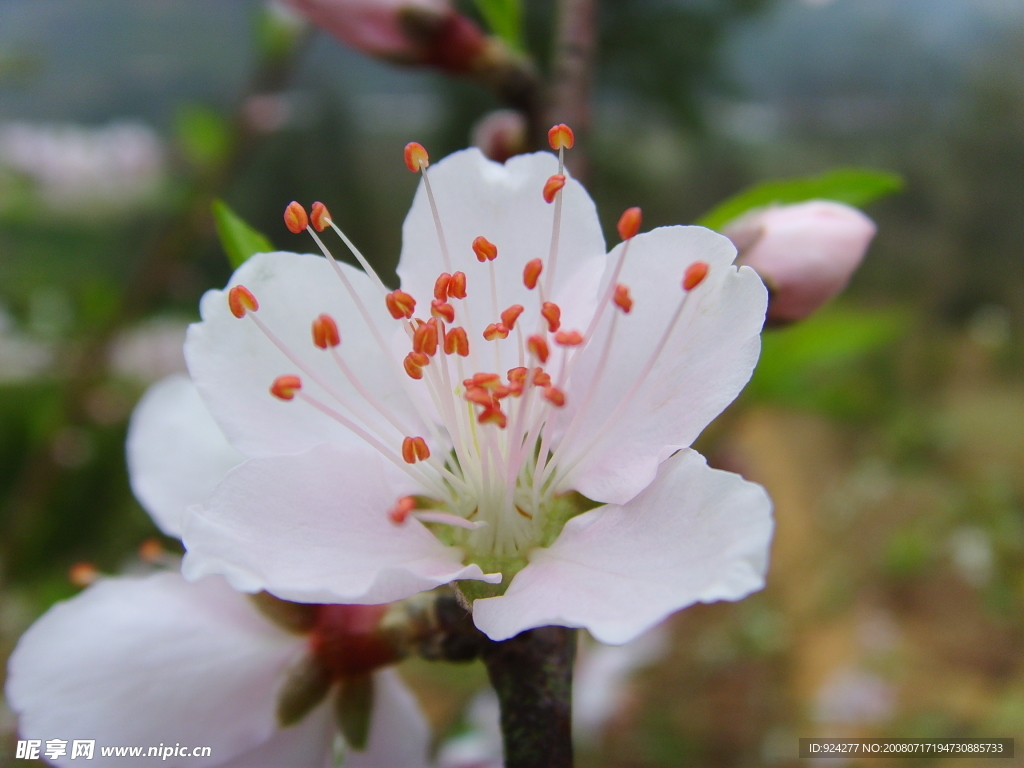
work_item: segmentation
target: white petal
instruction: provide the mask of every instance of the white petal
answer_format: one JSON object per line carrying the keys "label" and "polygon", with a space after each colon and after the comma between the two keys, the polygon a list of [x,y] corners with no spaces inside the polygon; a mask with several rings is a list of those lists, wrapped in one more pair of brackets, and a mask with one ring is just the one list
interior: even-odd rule
{"label": "white petal", "polygon": [[694,603],[738,599],[763,586],[772,529],[771,503],[763,488],[731,473],[710,469],[701,455],[686,449],[663,463],[655,481],[625,506],[604,506],[570,520],[551,548],[534,550],[528,566],[516,575],[504,596],[474,602],[474,623],[494,640],[503,640],[529,628],[552,625],[587,628],[601,643],[618,644],[628,642],[673,612]]}
{"label": "white petal", "polygon": [[129,425],[127,440],[127,460],[132,491],[164,533],[180,538],[182,514],[189,505],[201,502],[231,468],[246,458],[230,445],[202,402],[196,389],[187,376],[175,375],[161,380],[149,388],[134,410]]}
{"label": "white petal", "polygon": [[431,737],[429,727],[416,699],[395,670],[385,669],[374,674],[374,696],[368,743],[365,751],[350,751],[343,762],[344,768],[427,768],[429,764],[428,755]]}
{"label": "white petal", "polygon": [[494,690],[489,687],[475,695],[468,706],[465,718],[468,730],[445,741],[439,748],[436,762],[437,768],[503,768],[503,745],[500,721],[500,706]]}
{"label": "white petal", "polygon": [[[438,274],[453,270],[467,273],[468,303],[474,332],[470,339],[471,349],[485,344],[480,335],[487,324],[499,321],[498,314],[514,303],[527,309],[521,320],[527,333],[532,333],[537,322],[539,308],[537,291],[526,291],[522,281],[523,268],[531,259],[542,258],[547,272],[555,204],[546,204],[541,193],[547,179],[558,171],[557,158],[549,152],[515,156],[504,165],[487,160],[476,148],[454,153],[429,168],[428,173],[451,258],[451,270],[445,266],[425,188],[421,183],[403,228],[403,245],[398,271],[403,289],[428,306]],[[606,248],[595,206],[583,186],[570,178],[562,191],[563,201],[560,238],[551,296],[559,296],[584,264],[600,275]],[[491,299],[489,264],[478,262],[470,246],[477,236],[484,236],[498,247],[498,256],[493,262],[497,288],[497,308]],[[519,363],[513,342],[499,345],[502,351],[501,372]],[[479,358],[488,371],[493,363],[493,352]],[[453,301],[458,314],[461,303]],[[457,315],[456,324],[465,324]]]}
{"label": "white petal", "polygon": [[264,743],[251,750],[236,757],[218,768],[323,768],[329,768],[334,765],[334,743],[337,730],[331,705],[328,699],[295,725],[280,729]]}
{"label": "white petal", "polygon": [[[12,708],[19,713],[22,738],[95,739],[97,759],[100,746],[182,744],[212,747],[212,757],[169,759],[161,765],[211,766],[219,764],[266,741],[276,730],[274,695],[281,671],[305,641],[276,627],[261,616],[246,597],[231,590],[224,581],[213,577],[191,585],[175,573],[164,572],[141,579],[104,579],[71,600],[55,605],[23,635],[11,658],[6,693]],[[118,757],[109,762],[118,765],[152,764],[153,759]]]}
{"label": "white petal", "polygon": [[[234,273],[228,286],[245,285],[259,301],[258,318],[298,356],[301,362],[347,400],[350,408],[343,407],[281,352],[248,317],[238,320],[229,310],[226,291],[207,291],[200,304],[203,322],[190,326],[185,347],[190,373],[211,413],[231,443],[250,457],[300,452],[324,441],[340,445],[364,445],[362,439],[306,403],[277,401],[268,391],[277,376],[294,373],[302,378],[303,390],[347,416],[373,419],[399,440],[402,435],[385,422],[344,377],[329,353],[313,345],[310,324],[320,313],[328,313],[337,323],[343,344],[337,349],[367,390],[413,428],[418,424],[403,386],[406,378],[392,355],[383,353],[329,262],[320,256],[279,252],[255,255]],[[383,297],[363,272],[341,265],[385,341],[392,339],[397,323],[387,312]]]}
{"label": "white petal", "polygon": [[[569,420],[582,409],[559,464],[569,466],[578,461],[561,488],[572,488],[597,501],[624,504],[653,480],[659,464],[678,449],[689,446],[706,425],[735,398],[749,379],[758,357],[767,299],[767,291],[753,269],[730,267],[735,251],[729,239],[701,227],[665,227],[637,236],[632,243],[619,280],[630,287],[635,304],[630,315],[619,315],[606,367],[597,371],[611,325],[612,311],[607,311],[598,330],[582,356],[567,389],[568,406],[560,416],[563,433]],[[679,320],[652,369],[643,375],[683,296],[681,282],[685,269],[696,260],[711,265],[704,282],[691,292]],[[606,427],[621,402],[628,403]],[[609,255],[610,264],[618,257],[619,248]],[[595,389],[587,400],[592,381]],[[637,381],[642,384],[630,395]]]}
{"label": "white petal", "polygon": [[[478,565],[462,566],[462,551],[442,545],[421,523],[411,518],[398,527],[386,515],[400,497],[422,491],[373,452],[322,445],[302,454],[250,460],[230,472],[203,506],[191,509],[186,516],[183,536],[187,552],[183,566],[186,577],[195,578],[210,573],[223,573],[237,589],[249,592],[265,589],[282,598],[301,602],[378,603],[394,601],[457,579],[484,579]],[[500,580],[500,574],[486,580]]]}

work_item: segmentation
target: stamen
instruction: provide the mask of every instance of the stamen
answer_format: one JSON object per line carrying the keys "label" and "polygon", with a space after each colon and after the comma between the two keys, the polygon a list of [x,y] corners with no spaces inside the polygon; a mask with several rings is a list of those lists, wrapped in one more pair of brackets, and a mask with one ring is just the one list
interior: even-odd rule
{"label": "stamen", "polygon": [[495,399],[492,394],[482,387],[478,386],[472,386],[466,390],[464,397],[467,401],[486,408],[495,406]]}
{"label": "stamen", "polygon": [[472,248],[479,262],[492,261],[497,257],[498,253],[497,246],[482,236],[475,238],[472,244]]}
{"label": "stamen", "polygon": [[386,295],[385,302],[388,310],[394,319],[407,319],[411,318],[415,309],[416,303],[415,299],[410,295],[398,289]]}
{"label": "stamen", "polygon": [[496,373],[475,373],[472,378],[463,381],[463,385],[467,387],[482,387],[486,389],[493,389],[499,386],[501,381],[500,376]]}
{"label": "stamen", "polygon": [[550,204],[554,202],[556,194],[565,186],[566,178],[563,174],[554,174],[548,178],[543,189],[543,196],[545,201]]}
{"label": "stamen", "polygon": [[433,317],[444,320],[449,323],[454,322],[455,316],[455,310],[451,305],[445,302],[434,299],[431,303],[431,313]]}
{"label": "stamen", "polygon": [[333,318],[326,314],[321,314],[312,322],[312,332],[314,344],[321,349],[333,348],[339,346],[341,342],[340,335],[337,325]]}
{"label": "stamen", "polygon": [[404,437],[401,452],[403,460],[409,464],[413,464],[419,461],[424,461],[430,457],[430,452],[424,438],[418,437]]}
{"label": "stamen", "polygon": [[530,261],[525,265],[523,275],[523,281],[526,288],[532,290],[536,287],[539,277],[543,270],[543,263],[539,257]]}
{"label": "stamen", "polygon": [[415,512],[411,515],[423,523],[431,523],[447,525],[458,527],[470,530],[475,530],[487,525],[487,521],[470,521],[456,515],[434,511],[422,511]]}
{"label": "stamen", "polygon": [[517,320],[524,310],[523,306],[516,304],[503,311],[500,316],[503,325],[510,330],[514,329]]}
{"label": "stamen", "polygon": [[559,389],[553,386],[549,386],[544,389],[543,397],[557,407],[562,407],[565,403],[565,394]]}
{"label": "stamen", "polygon": [[562,346],[577,346],[583,343],[583,337],[577,330],[572,330],[570,331],[560,331],[555,334],[555,342]]}
{"label": "stamen", "polygon": [[574,145],[574,134],[569,126],[562,124],[558,124],[549,129],[548,136],[549,144],[553,150],[571,149]]}
{"label": "stamen", "polygon": [[307,228],[308,224],[308,216],[303,206],[296,201],[292,201],[286,208],[284,215],[284,221],[288,230],[294,234],[299,234]]}
{"label": "stamen", "polygon": [[416,508],[416,498],[413,496],[406,496],[399,499],[393,508],[389,511],[388,516],[392,523],[399,525],[405,522],[408,516]]}
{"label": "stamen", "polygon": [[628,240],[637,235],[640,228],[642,220],[642,210],[638,207],[632,207],[623,212],[617,224],[617,230],[622,240]]}
{"label": "stamen", "polygon": [[560,328],[560,319],[561,311],[557,304],[550,302],[543,302],[541,310],[541,314],[548,323],[549,332],[554,333]]}
{"label": "stamen", "polygon": [[413,351],[432,357],[436,354],[438,346],[438,333],[436,320],[432,319],[423,323],[418,327],[414,333],[413,342]]}
{"label": "stamen", "polygon": [[479,424],[494,424],[500,429],[505,429],[507,425],[507,416],[501,411],[500,407],[495,406],[491,406],[486,408],[476,417]]}
{"label": "stamen", "polygon": [[258,310],[259,306],[257,299],[248,289],[241,285],[236,285],[229,290],[228,297],[228,301],[229,309],[236,318],[243,319],[248,312],[254,312]]}
{"label": "stamen", "polygon": [[551,376],[540,367],[534,367],[533,384],[538,387],[543,388],[550,386],[551,382]]}
{"label": "stamen", "polygon": [[312,204],[310,219],[312,225],[317,232],[321,232],[326,228],[331,225],[332,221],[330,214],[325,205],[321,202],[317,201]]}
{"label": "stamen", "polygon": [[614,304],[620,308],[624,314],[629,314],[633,305],[633,301],[631,297],[629,288],[623,284],[619,284],[615,287],[613,300]]}
{"label": "stamen", "polygon": [[433,292],[435,299],[443,302],[447,300],[449,287],[452,277],[449,273],[444,272],[440,274],[435,282]]}
{"label": "stamen", "polygon": [[546,341],[541,335],[531,335],[526,342],[530,353],[539,359],[541,363],[546,363],[549,355],[549,349]]}
{"label": "stamen", "polygon": [[469,343],[467,334],[464,328],[460,327],[455,327],[445,333],[444,348],[446,354],[457,354],[462,357],[467,357],[469,354]]}
{"label": "stamen", "polygon": [[446,271],[452,272],[451,262],[439,215],[427,172],[429,164],[429,157],[424,147],[416,142],[411,142],[405,146],[404,152],[405,162],[410,171],[421,173],[436,229],[441,253]]}
{"label": "stamen", "polygon": [[691,291],[699,285],[705,278],[709,269],[709,265],[705,262],[698,261],[693,263],[685,270],[682,286],[685,291]]}
{"label": "stamen", "polygon": [[408,353],[403,362],[404,368],[407,374],[412,378],[418,380],[423,378],[423,368],[429,364],[429,358],[424,354],[416,351]]}
{"label": "stamen", "polygon": [[465,273],[458,271],[452,274],[448,289],[449,296],[458,299],[465,299],[467,295],[467,279]]}
{"label": "stamen", "polygon": [[275,397],[284,401],[290,401],[294,399],[296,392],[302,388],[301,380],[298,376],[292,375],[284,375],[276,378],[270,388],[270,393]]}
{"label": "stamen", "polygon": [[503,339],[508,337],[509,331],[507,327],[500,323],[490,323],[482,334],[485,340],[491,341],[497,338]]}
{"label": "stamen", "polygon": [[405,162],[409,170],[414,173],[419,172],[429,166],[429,157],[427,152],[423,146],[416,142],[409,142],[404,149],[404,156]]}

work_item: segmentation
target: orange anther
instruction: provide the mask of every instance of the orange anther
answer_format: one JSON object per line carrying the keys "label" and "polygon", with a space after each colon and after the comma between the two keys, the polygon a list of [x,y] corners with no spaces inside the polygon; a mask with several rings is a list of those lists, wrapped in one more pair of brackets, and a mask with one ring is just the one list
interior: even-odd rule
{"label": "orange anther", "polygon": [[312,322],[312,332],[314,344],[321,349],[326,349],[339,346],[341,342],[340,335],[337,325],[333,318],[326,314],[321,314]]}
{"label": "orange anther", "polygon": [[492,395],[495,400],[499,400],[503,399],[511,394],[512,390],[510,388],[503,385],[500,385],[494,389]]}
{"label": "orange anther", "polygon": [[623,284],[618,284],[615,288],[613,298],[613,302],[621,309],[624,314],[628,314],[631,310],[633,305],[633,301],[630,294],[629,288]]}
{"label": "orange anther", "polygon": [[431,357],[436,354],[438,346],[438,333],[436,320],[432,319],[429,321],[421,324],[416,328],[413,338],[413,351],[424,354]]}
{"label": "orange anther", "polygon": [[642,220],[642,213],[640,207],[632,207],[623,212],[617,224],[617,228],[619,235],[622,240],[627,240],[635,236],[638,232],[640,228]]}
{"label": "orange anther", "polygon": [[156,563],[163,559],[165,551],[159,539],[155,538],[150,538],[143,541],[139,546],[137,552],[140,559],[148,563]]}
{"label": "orange anther", "polygon": [[455,314],[454,308],[448,303],[434,299],[431,303],[431,313],[435,318],[442,319],[449,323],[454,322]]}
{"label": "orange anther", "polygon": [[544,302],[541,309],[541,315],[544,317],[548,324],[549,331],[553,333],[559,329],[560,325],[560,317],[561,311],[557,304],[550,302]]}
{"label": "orange anther", "polygon": [[685,270],[682,286],[684,290],[690,291],[697,287],[705,278],[709,269],[709,265],[705,262],[694,262]]}
{"label": "orange anther", "polygon": [[392,523],[399,525],[405,522],[408,516],[416,507],[416,499],[412,496],[407,496],[399,499],[393,508],[389,511],[388,516]]}
{"label": "orange anther", "polygon": [[71,567],[68,572],[68,578],[71,584],[76,587],[83,588],[87,587],[96,582],[100,575],[99,571],[92,563],[84,562],[79,562]]}
{"label": "orange anther", "polygon": [[452,274],[450,283],[448,287],[449,296],[458,299],[465,299],[467,294],[467,279],[464,272],[458,271]]}
{"label": "orange anther", "polygon": [[311,211],[310,220],[314,228],[317,232],[321,232],[331,224],[331,217],[325,205],[321,202],[314,202],[311,207]]}
{"label": "orange anther", "polygon": [[418,352],[411,352],[404,357],[403,365],[406,372],[412,379],[422,379],[423,375],[422,368],[429,363],[429,359],[425,354]]}
{"label": "orange anther", "polygon": [[418,172],[429,166],[429,157],[424,147],[420,144],[416,142],[409,142],[404,149],[404,156],[405,162],[410,171],[414,172]]}
{"label": "orange anther", "polygon": [[572,148],[574,144],[574,133],[566,124],[558,124],[549,129],[548,135],[549,144],[553,150],[556,150]]}
{"label": "orange anther", "polygon": [[470,383],[468,385],[482,387],[488,389],[493,389],[500,385],[501,381],[499,374],[486,372],[481,372],[473,375],[472,379],[467,379],[465,383]]}
{"label": "orange anther", "polygon": [[492,261],[496,258],[498,253],[496,245],[492,243],[483,236],[476,237],[472,244],[472,248],[479,262]]}
{"label": "orange anther", "polygon": [[286,208],[284,214],[284,219],[286,226],[290,232],[296,234],[300,233],[307,228],[309,221],[308,216],[303,206],[296,201],[292,201]]}
{"label": "orange anther", "polygon": [[386,306],[393,318],[398,319],[407,318],[411,318],[415,309],[416,302],[413,297],[399,289],[392,292],[386,295],[385,300]]}
{"label": "orange anther", "polygon": [[442,302],[446,301],[448,297],[448,291],[452,276],[448,273],[441,273],[436,280],[433,292],[436,299]]}
{"label": "orange anther", "polygon": [[510,383],[517,383],[521,384],[524,383],[529,372],[526,367],[517,367],[510,369],[507,373],[507,378]]}
{"label": "orange anther", "polygon": [[578,346],[584,341],[582,334],[575,330],[569,331],[560,331],[555,334],[555,342],[563,346]]}
{"label": "orange anther", "polygon": [[483,332],[483,337],[489,341],[499,338],[504,339],[509,335],[509,331],[507,327],[500,323],[492,323],[487,326]]}
{"label": "orange anther", "polygon": [[250,311],[254,312],[258,310],[259,306],[257,299],[248,289],[241,285],[236,285],[229,290],[228,297],[228,301],[229,309],[236,318],[242,318]]}
{"label": "orange anther", "polygon": [[404,461],[409,464],[416,464],[418,457],[415,442],[416,438],[410,437],[405,437],[402,444],[401,453]]}
{"label": "orange anther", "polygon": [[540,387],[548,387],[551,383],[551,376],[540,367],[535,367],[533,375],[533,385]]}
{"label": "orange anther", "polygon": [[424,461],[430,457],[430,451],[423,437],[416,437],[412,438],[416,458],[420,461]]}
{"label": "orange anther", "polygon": [[530,353],[539,359],[541,363],[545,363],[549,355],[549,350],[547,342],[543,336],[537,335],[531,335],[527,341],[527,347]]}
{"label": "orange anther", "polygon": [[284,375],[276,378],[270,388],[270,393],[275,397],[281,400],[288,401],[293,399],[296,391],[300,390],[302,386],[301,380],[298,376],[292,375]]}
{"label": "orange anther", "polygon": [[445,335],[444,345],[446,354],[457,354],[465,358],[469,353],[469,344],[468,337],[465,330],[461,327],[455,327],[448,331]]}
{"label": "orange anther", "polygon": [[543,189],[543,194],[544,200],[548,203],[552,203],[556,195],[564,186],[566,181],[566,176],[559,174],[554,174],[546,182]]}
{"label": "orange anther", "polygon": [[515,323],[522,312],[522,304],[514,304],[502,313],[502,325],[510,331],[515,327]]}
{"label": "orange anther", "polygon": [[490,392],[482,387],[476,386],[472,386],[466,390],[464,397],[468,401],[486,407],[492,407],[494,404],[494,399]]}
{"label": "orange anther", "polygon": [[543,397],[557,407],[562,407],[565,403],[565,395],[559,388],[552,386],[547,386],[544,391]]}
{"label": "orange anther", "polygon": [[492,406],[484,409],[478,416],[478,423],[483,424],[489,423],[494,424],[503,430],[507,424],[507,418],[498,406]]}
{"label": "orange anther", "polygon": [[[523,273],[523,281],[525,286],[530,290],[534,289],[537,285],[538,279],[543,269],[543,263],[539,257],[530,261],[525,265]],[[505,324],[510,328],[513,327],[506,322]]]}

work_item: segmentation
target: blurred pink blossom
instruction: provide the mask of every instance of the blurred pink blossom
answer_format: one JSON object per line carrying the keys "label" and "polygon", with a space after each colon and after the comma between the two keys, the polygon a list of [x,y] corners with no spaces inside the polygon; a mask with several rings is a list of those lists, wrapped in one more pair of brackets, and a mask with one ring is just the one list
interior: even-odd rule
{"label": "blurred pink blossom", "polygon": [[830,201],[811,201],[804,203],[761,209],[741,217],[727,227],[724,232],[734,243],[740,252],[736,263],[750,266],[756,270],[772,292],[767,317],[770,324],[784,324],[805,318],[843,290],[860,263],[876,231],[874,223],[856,208]]}

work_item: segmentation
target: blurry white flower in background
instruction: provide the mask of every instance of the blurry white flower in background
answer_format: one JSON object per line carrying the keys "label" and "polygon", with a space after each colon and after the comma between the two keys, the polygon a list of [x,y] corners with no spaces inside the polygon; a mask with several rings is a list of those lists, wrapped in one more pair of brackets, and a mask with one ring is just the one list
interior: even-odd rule
{"label": "blurry white flower in background", "polygon": [[[151,203],[163,186],[166,170],[166,154],[163,142],[154,130],[138,122],[111,122],[104,127],[87,127],[71,124],[35,124],[19,122],[0,123],[0,174],[23,178],[50,212],[79,217],[124,212]],[[11,204],[0,197],[0,206]]]}
{"label": "blurry white flower in background", "polygon": [[24,335],[17,330],[13,319],[4,306],[0,303],[0,382],[6,383],[29,380],[44,372],[52,362],[52,354],[46,346]]}
{"label": "blurry white flower in background", "polygon": [[828,725],[851,726],[877,724],[890,720],[894,714],[895,702],[895,690],[891,684],[876,674],[853,667],[841,667],[835,671],[818,691],[813,712],[815,721]]}
{"label": "blurry white flower in background", "polygon": [[109,361],[112,372],[119,376],[149,383],[173,374],[186,372],[183,346],[188,322],[182,319],[167,317],[158,317],[147,320],[121,332],[113,341],[109,349]]}

